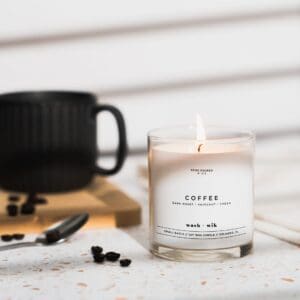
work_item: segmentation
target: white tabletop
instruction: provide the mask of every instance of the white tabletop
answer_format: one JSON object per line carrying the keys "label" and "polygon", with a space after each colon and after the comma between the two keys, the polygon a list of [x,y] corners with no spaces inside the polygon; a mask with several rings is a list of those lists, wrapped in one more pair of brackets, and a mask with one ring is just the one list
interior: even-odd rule
{"label": "white tabletop", "polygon": [[[76,234],[70,242],[56,246],[29,248],[0,253],[0,299],[113,299],[117,300],[134,299],[246,299],[300,299],[300,248],[260,233],[255,233],[254,243],[254,253],[244,258],[211,263],[182,263],[168,261],[153,257],[147,249],[148,221],[147,193],[138,183],[136,175],[136,167],[140,160],[139,158],[130,158],[121,173],[111,179],[116,182],[143,206],[143,224],[134,228],[124,229],[103,229],[86,231]],[[112,250],[120,252],[123,257],[128,257],[132,259],[132,265],[127,268],[122,268],[116,263],[94,264],[90,252],[91,245],[100,245],[107,251]],[[33,239],[33,236],[26,236],[27,240]]]}

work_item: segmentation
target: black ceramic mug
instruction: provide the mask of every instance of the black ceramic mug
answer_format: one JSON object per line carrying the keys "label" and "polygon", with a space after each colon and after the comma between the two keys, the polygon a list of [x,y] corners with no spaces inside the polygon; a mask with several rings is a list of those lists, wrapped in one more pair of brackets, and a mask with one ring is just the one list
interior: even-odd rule
{"label": "black ceramic mug", "polygon": [[[81,188],[88,184],[95,174],[110,175],[119,171],[123,164],[127,153],[127,149],[125,125],[123,117],[119,110],[112,106],[97,104],[97,99],[93,94],[81,92],[55,91],[44,91],[40,92],[23,92],[4,94],[0,95],[0,185],[3,189],[31,193],[44,193],[61,192]],[[97,123],[96,118],[97,114],[104,111],[108,111],[114,116],[118,126],[119,144],[116,153],[116,163],[113,168],[107,169],[100,167],[96,163],[98,157],[97,140]]]}

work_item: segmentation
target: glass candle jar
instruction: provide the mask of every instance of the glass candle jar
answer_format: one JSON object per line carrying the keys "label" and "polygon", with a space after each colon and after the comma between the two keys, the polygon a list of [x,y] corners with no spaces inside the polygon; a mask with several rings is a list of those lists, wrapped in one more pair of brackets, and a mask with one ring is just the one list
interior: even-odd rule
{"label": "glass candle jar", "polygon": [[206,127],[206,138],[202,140],[197,139],[197,127],[191,125],[152,130],[148,135],[149,192],[150,196],[150,240],[152,253],[161,257],[174,260],[210,261],[232,257],[239,257],[247,255],[251,251],[253,235],[253,200],[254,196],[253,177],[253,162],[255,138],[252,132],[229,129],[220,127]]}

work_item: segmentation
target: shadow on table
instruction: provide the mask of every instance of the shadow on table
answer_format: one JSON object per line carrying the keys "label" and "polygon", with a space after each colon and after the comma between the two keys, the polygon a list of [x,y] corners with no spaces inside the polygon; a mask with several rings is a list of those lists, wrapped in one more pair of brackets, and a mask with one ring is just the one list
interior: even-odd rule
{"label": "shadow on table", "polygon": [[138,242],[142,247],[148,250],[149,249],[148,230],[142,227],[142,225],[138,226],[136,226],[131,228],[125,229],[122,230],[132,238]]}

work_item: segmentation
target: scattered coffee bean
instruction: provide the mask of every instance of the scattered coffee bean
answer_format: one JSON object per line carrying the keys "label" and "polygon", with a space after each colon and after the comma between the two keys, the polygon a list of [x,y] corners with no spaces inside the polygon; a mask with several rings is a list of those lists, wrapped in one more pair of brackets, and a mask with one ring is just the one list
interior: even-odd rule
{"label": "scattered coffee bean", "polygon": [[25,238],[24,237],[25,235],[20,233],[16,233],[12,235],[13,239],[17,240],[21,240]]}
{"label": "scattered coffee bean", "polygon": [[92,254],[94,255],[101,254],[103,252],[103,248],[99,246],[92,246],[91,249]]}
{"label": "scattered coffee bean", "polygon": [[46,236],[46,240],[48,244],[54,243],[61,239],[61,236],[59,231],[54,229],[54,230],[49,231],[47,232],[45,238]]}
{"label": "scattered coffee bean", "polygon": [[44,197],[39,197],[34,193],[30,194],[29,194],[26,199],[26,203],[29,203],[33,205],[43,205],[48,203],[47,199],[43,198]]}
{"label": "scattered coffee bean", "polygon": [[29,202],[34,203],[37,197],[35,193],[31,193],[30,195],[29,193],[26,199],[26,202]]}
{"label": "scattered coffee bean", "polygon": [[21,198],[17,195],[12,194],[8,196],[8,200],[12,202],[18,202],[20,199]]}
{"label": "scattered coffee bean", "polygon": [[24,202],[26,203],[22,204],[21,209],[21,214],[30,215],[28,214],[32,214],[36,211],[35,210],[34,204],[33,204],[29,202]]}
{"label": "scattered coffee bean", "polygon": [[127,267],[131,264],[131,260],[129,259],[121,259],[120,261],[120,265],[123,267]]}
{"label": "scattered coffee bean", "polygon": [[100,253],[97,254],[93,256],[94,260],[94,262],[99,263],[103,263],[105,258],[105,255]]}
{"label": "scattered coffee bean", "polygon": [[4,234],[6,235],[1,235],[1,240],[5,242],[10,242],[13,238],[13,236],[8,234]]}
{"label": "scattered coffee bean", "polygon": [[120,257],[120,254],[112,251],[111,252],[107,252],[105,255],[106,260],[109,261],[113,262],[117,261]]}
{"label": "scattered coffee bean", "polygon": [[[103,248],[99,246],[93,246],[90,248],[93,256],[94,262],[99,263],[103,263],[105,259],[106,260],[111,262],[115,262],[120,259],[120,254],[116,252],[112,251],[103,254]],[[121,267],[128,267],[131,263],[132,261],[129,259],[122,259],[119,261]]]}
{"label": "scattered coffee bean", "polygon": [[10,216],[17,216],[18,212],[18,207],[14,204],[9,204],[9,206],[8,204],[6,208],[7,210],[7,214]]}

